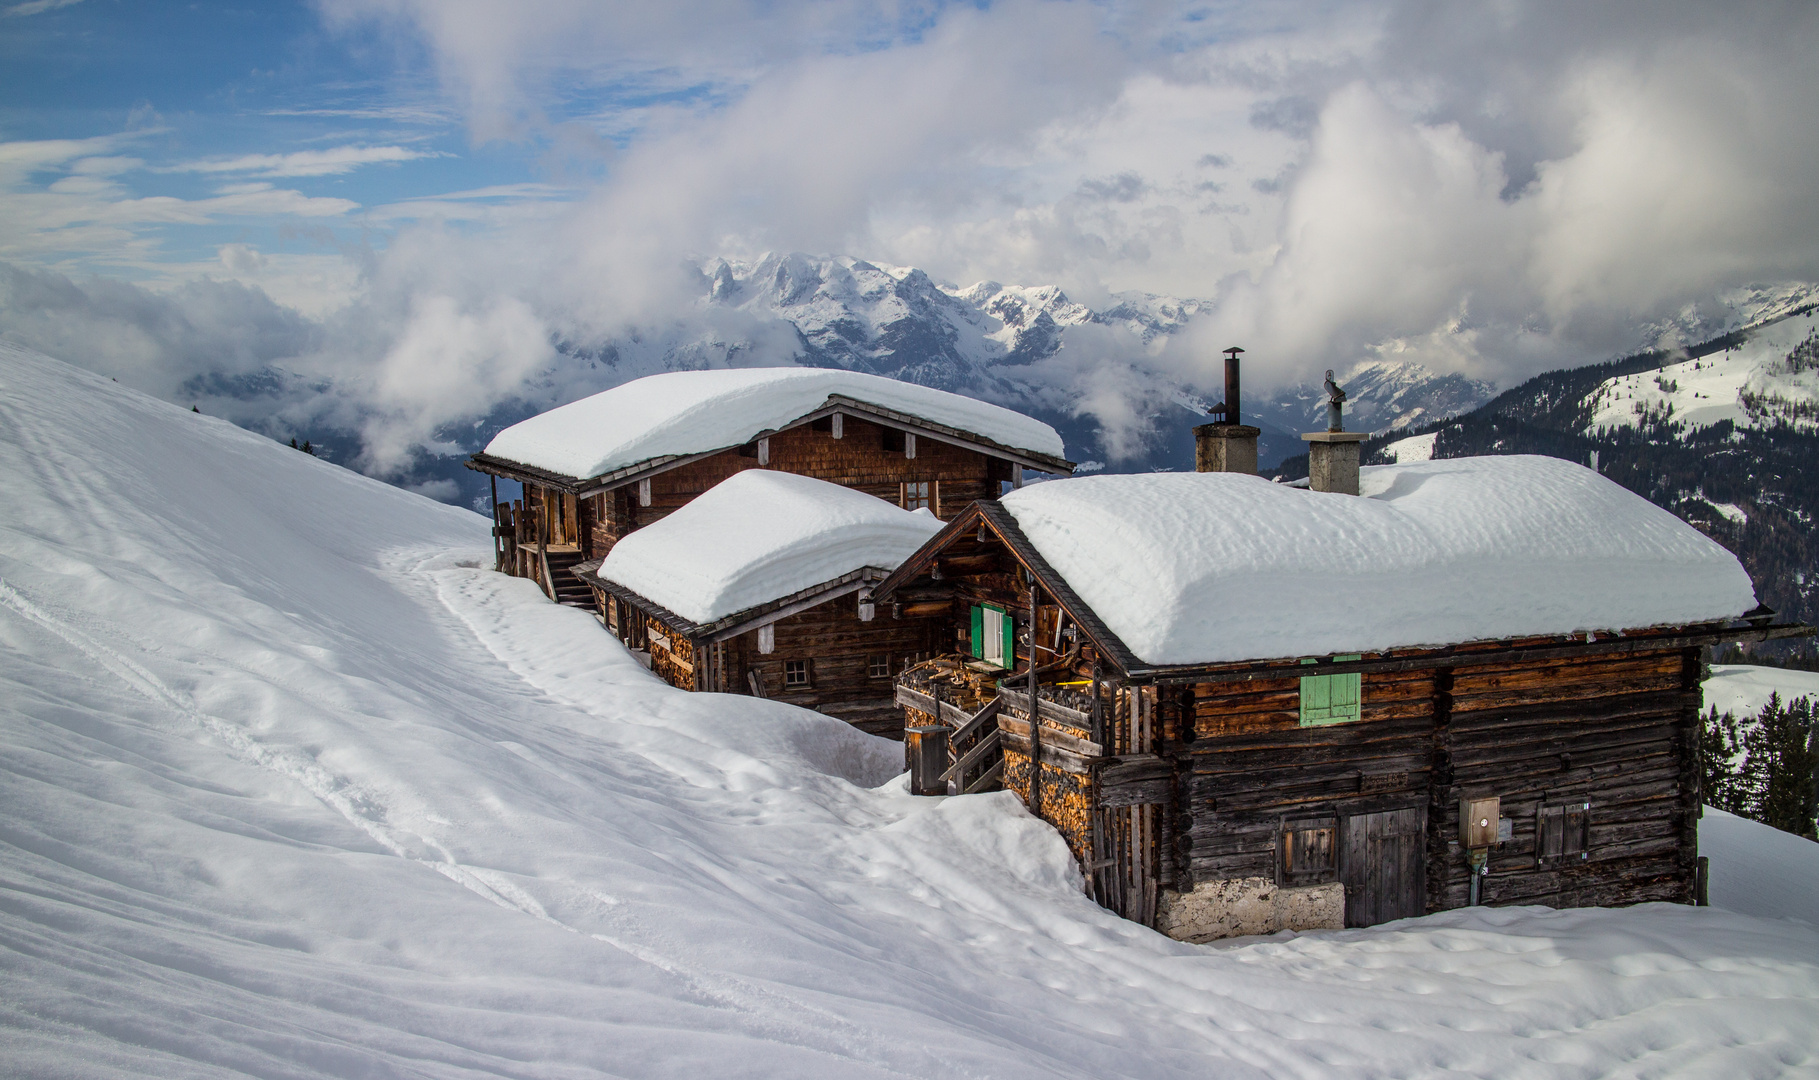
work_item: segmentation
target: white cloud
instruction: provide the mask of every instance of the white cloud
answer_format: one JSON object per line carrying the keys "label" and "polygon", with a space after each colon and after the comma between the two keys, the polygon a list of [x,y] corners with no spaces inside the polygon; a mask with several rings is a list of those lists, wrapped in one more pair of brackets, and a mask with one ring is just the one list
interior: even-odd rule
{"label": "white cloud", "polygon": [[349,145],[329,149],[300,151],[283,154],[253,154],[180,163],[159,171],[212,174],[219,173],[244,173],[271,178],[340,175],[369,164],[392,164],[441,156],[440,152],[415,150],[398,146],[365,146]]}
{"label": "white cloud", "polygon": [[0,17],[22,17],[36,15],[49,11],[72,6],[83,0],[26,0],[26,2],[14,4],[0,9]]}
{"label": "white cloud", "polygon": [[[555,401],[635,371],[673,340],[754,341],[765,357],[788,355],[790,335],[701,307],[686,256],[797,250],[852,253],[953,279],[1060,285],[1087,303],[1131,287],[1210,301],[1192,330],[1153,354],[1117,335],[1070,331],[1062,354],[1029,372],[1107,424],[1109,438],[1140,441],[1169,378],[1217,392],[1219,347],[1242,342],[1257,387],[1368,356],[1394,355],[1505,382],[1545,367],[1601,359],[1631,344],[1636,326],[1750,280],[1819,276],[1819,140],[1808,115],[1819,76],[1819,8],[1768,1],[1725,4],[1513,0],[1495,5],[1274,3],[1183,13],[1164,7],[1011,2],[987,8],[821,2],[755,8],[725,0],[658,5],[539,0],[509,8],[473,0],[324,0],[331,25],[366,36],[377,25],[425,50],[445,100],[426,104],[409,76],[401,105],[372,104],[371,115],[461,112],[476,139],[536,139],[591,180],[515,184],[359,206],[274,187],[279,175],[329,175],[422,152],[389,145],[217,158],[184,167],[227,182],[203,200],[136,198],[122,179],[138,167],[129,138],[0,145],[0,253],[42,262],[79,249],[143,268],[157,263],[149,224],[348,219],[391,232],[372,250],[296,264],[242,242],[172,273],[229,274],[323,317],[324,342],[296,362],[345,388],[331,407],[367,432],[372,461],[392,469],[441,429],[517,397]],[[551,370],[550,339],[621,345],[622,368]]]}

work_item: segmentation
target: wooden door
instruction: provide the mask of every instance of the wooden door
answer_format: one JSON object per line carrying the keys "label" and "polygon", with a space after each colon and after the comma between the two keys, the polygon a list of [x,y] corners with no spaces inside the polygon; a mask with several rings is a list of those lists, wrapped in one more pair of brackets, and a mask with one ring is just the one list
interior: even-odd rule
{"label": "wooden door", "polygon": [[1345,890],[1345,926],[1364,927],[1425,913],[1424,833],[1426,812],[1420,807],[1356,815],[1343,819],[1341,877]]}

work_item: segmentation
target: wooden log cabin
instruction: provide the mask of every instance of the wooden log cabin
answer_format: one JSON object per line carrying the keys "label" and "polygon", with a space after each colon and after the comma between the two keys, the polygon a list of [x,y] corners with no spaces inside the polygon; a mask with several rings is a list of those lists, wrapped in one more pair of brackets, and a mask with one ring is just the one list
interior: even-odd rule
{"label": "wooden log cabin", "polygon": [[947,598],[947,629],[964,646],[906,671],[896,685],[910,725],[950,728],[949,792],[1010,788],[1066,838],[1092,896],[1114,910],[1183,940],[1372,924],[1477,903],[1570,906],[1694,901],[1701,887],[1697,843],[1701,651],[1707,644],[1811,634],[1811,627],[1774,624],[1734,556],[1670,515],[1582,467],[1553,459],[1500,457],[1364,468],[1361,495],[1302,490],[1229,472],[1104,476],[1048,482],[972,506],[870,592],[879,609],[906,595]]}
{"label": "wooden log cabin", "polygon": [[932,636],[944,626],[937,617],[899,609],[880,619],[858,596],[939,531],[942,523],[926,509],[906,511],[867,494],[808,477],[765,470],[738,472],[666,518],[620,540],[598,568],[582,571],[583,579],[607,596],[607,625],[630,649],[648,651],[652,672],[678,688],[766,697],[835,716],[873,734],[901,739],[903,714],[894,704],[892,677],[947,644]]}
{"label": "wooden log cabin", "polygon": [[[553,600],[605,610],[607,593],[589,590],[575,569],[605,558],[619,539],[668,515],[735,473],[759,468],[810,476],[873,495],[909,510],[926,507],[939,518],[949,518],[973,501],[1021,486],[1025,469],[1048,474],[1071,474],[1059,435],[1049,425],[1007,409],[946,392],[861,373],[805,367],[669,372],[643,378],[538,415],[504,430],[466,464],[494,478],[496,569],[535,580]],[[497,479],[520,481],[524,498],[499,503]]]}

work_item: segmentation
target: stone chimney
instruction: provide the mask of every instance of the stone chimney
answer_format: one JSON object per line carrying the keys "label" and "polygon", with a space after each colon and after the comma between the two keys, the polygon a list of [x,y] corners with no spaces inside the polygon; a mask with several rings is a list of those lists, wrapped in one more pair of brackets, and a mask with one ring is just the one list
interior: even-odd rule
{"label": "stone chimney", "polygon": [[1224,402],[1209,410],[1219,421],[1198,426],[1194,430],[1196,441],[1196,472],[1226,472],[1256,475],[1258,470],[1258,442],[1260,428],[1240,424],[1239,354],[1245,350],[1238,347],[1226,348],[1226,394]]}
{"label": "stone chimney", "polygon": [[1334,432],[1303,433],[1300,438],[1309,442],[1309,488],[1314,491],[1331,492],[1357,496],[1360,492],[1360,443],[1366,439],[1366,433]]}

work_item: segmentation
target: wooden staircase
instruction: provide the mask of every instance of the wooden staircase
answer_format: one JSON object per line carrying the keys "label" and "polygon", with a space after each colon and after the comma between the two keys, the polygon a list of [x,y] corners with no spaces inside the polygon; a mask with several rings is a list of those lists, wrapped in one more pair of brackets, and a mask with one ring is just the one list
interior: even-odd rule
{"label": "wooden staircase", "polygon": [[955,705],[898,682],[895,688],[896,705],[907,707],[938,718],[952,729],[949,739],[949,766],[941,778],[951,783],[953,794],[967,794],[995,790],[1001,784],[1004,765],[1003,738],[998,722],[1004,699],[996,696],[975,713],[969,713]]}
{"label": "wooden staircase", "polygon": [[552,599],[559,604],[591,610],[596,607],[592,589],[572,573],[572,568],[582,561],[582,553],[576,548],[552,548],[545,553],[549,570],[549,577],[554,586]]}

